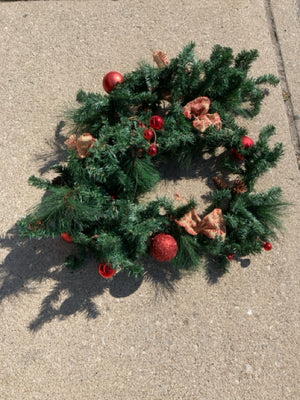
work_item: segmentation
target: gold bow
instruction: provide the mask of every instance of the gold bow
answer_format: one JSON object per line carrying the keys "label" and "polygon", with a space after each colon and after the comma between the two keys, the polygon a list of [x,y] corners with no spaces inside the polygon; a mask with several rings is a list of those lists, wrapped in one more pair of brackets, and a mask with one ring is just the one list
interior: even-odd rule
{"label": "gold bow", "polygon": [[[207,236],[207,237],[215,239],[219,235],[224,242],[226,235],[226,227],[225,220],[222,214],[222,210],[216,207],[212,212],[205,216],[202,220],[197,213],[196,209],[191,210],[190,212],[186,214],[179,220],[175,219],[175,222],[180,226],[184,227],[187,232],[192,235],[197,235],[201,233]],[[181,201],[186,202],[185,198],[184,200],[178,193],[176,195],[177,199]]]}
{"label": "gold bow", "polygon": [[153,58],[156,63],[157,64],[159,68],[163,68],[170,64],[167,56],[167,53],[162,51],[153,51]]}
{"label": "gold bow", "polygon": [[220,130],[222,126],[222,122],[220,117],[218,113],[210,114],[208,112],[210,106],[211,100],[207,97],[203,96],[197,98],[190,102],[186,104],[183,108],[184,115],[189,119],[194,119],[193,126],[201,132],[205,132],[205,131],[209,126],[214,125]]}
{"label": "gold bow", "polygon": [[97,140],[89,133],[83,133],[77,140],[76,134],[72,134],[69,139],[66,140],[65,143],[69,149],[76,149],[78,154],[79,159],[80,158],[86,158],[89,154],[89,148],[92,148]]}

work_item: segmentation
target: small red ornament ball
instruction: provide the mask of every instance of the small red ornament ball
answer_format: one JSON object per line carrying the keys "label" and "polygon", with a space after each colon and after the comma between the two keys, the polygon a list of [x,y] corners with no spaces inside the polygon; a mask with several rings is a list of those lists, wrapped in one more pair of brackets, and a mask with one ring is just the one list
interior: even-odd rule
{"label": "small red ornament ball", "polygon": [[272,243],[268,242],[264,242],[263,246],[264,244],[264,248],[267,252],[268,251],[272,250],[273,246],[272,247]]}
{"label": "small red ornament ball", "polygon": [[109,93],[120,83],[124,82],[124,78],[122,74],[116,71],[111,71],[104,76],[103,81],[103,87],[106,92]]}
{"label": "small red ornament ball", "polygon": [[42,229],[43,227],[43,223],[41,220],[39,221],[38,222],[33,224],[29,224],[29,229],[35,231],[38,227],[38,229]]}
{"label": "small red ornament ball", "polygon": [[245,136],[242,138],[242,142],[245,149],[251,148],[255,143],[254,143],[253,139],[247,136]]}
{"label": "small red ornament ball", "polygon": [[144,149],[143,148],[139,148],[138,150],[137,148],[136,155],[138,158],[142,158],[144,154]]}
{"label": "small red ornament ball", "polygon": [[228,254],[227,257],[231,262],[234,258],[234,254]]}
{"label": "small red ornament ball", "polygon": [[106,279],[108,279],[112,277],[116,274],[116,270],[114,268],[113,269],[111,264],[105,263],[104,262],[99,264],[98,271],[101,276]]}
{"label": "small red ornament ball", "polygon": [[231,151],[234,157],[240,160],[245,160],[245,157],[241,154],[239,153],[237,149],[233,148],[232,147]]}
{"label": "small red ornament ball", "polygon": [[72,236],[67,233],[62,233],[61,237],[62,237],[63,240],[69,243],[73,242],[73,240]]}
{"label": "small red ornament ball", "polygon": [[148,149],[148,153],[150,156],[154,156],[157,155],[158,151],[158,148],[156,144],[152,144]]}
{"label": "small red ornament ball", "polygon": [[153,115],[155,116],[152,116],[149,122],[151,128],[156,129],[154,130],[159,130],[163,128],[164,124],[164,120],[161,116],[157,115]]}
{"label": "small red ornament ball", "polygon": [[138,121],[139,128],[140,127],[147,128],[147,124],[146,126],[142,121]]}
{"label": "small red ornament ball", "polygon": [[176,257],[178,250],[178,245],[174,237],[169,234],[161,233],[162,234],[157,234],[152,240],[150,250],[151,254],[156,260],[165,262],[170,261],[174,258]]}
{"label": "small red ornament ball", "polygon": [[151,140],[152,140],[154,136],[154,132],[150,129],[146,129],[144,132],[144,134],[143,134],[145,139],[150,141]]}

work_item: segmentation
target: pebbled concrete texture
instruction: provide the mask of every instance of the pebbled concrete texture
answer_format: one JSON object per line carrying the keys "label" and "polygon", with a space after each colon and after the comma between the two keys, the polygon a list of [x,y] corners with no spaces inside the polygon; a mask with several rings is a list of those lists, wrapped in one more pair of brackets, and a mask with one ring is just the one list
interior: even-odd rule
{"label": "pebbled concrete texture", "polygon": [[[299,174],[281,87],[271,89],[260,115],[252,121],[241,121],[254,139],[264,125],[273,124],[278,128],[273,141],[282,141],[287,149],[280,164],[259,181],[258,191],[278,184],[282,187],[286,197],[292,204],[285,219],[285,230],[274,244],[274,251],[247,259],[233,261],[230,273],[220,277],[212,271],[208,276],[201,272],[179,276],[177,272],[148,261],[146,278],[134,281],[119,273],[112,281],[105,281],[98,275],[96,260],[90,259],[84,268],[73,273],[61,267],[72,246],[58,240],[20,241],[14,224],[44,194],[26,183],[31,174],[50,176],[49,167],[64,158],[62,123],[65,109],[76,105],[74,99],[79,88],[89,91],[102,91],[102,77],[109,70],[131,71],[140,59],[151,61],[151,50],[164,49],[173,58],[190,39],[197,42],[197,55],[208,58],[214,43],[232,47],[236,53],[244,48],[257,48],[261,55],[253,67],[253,76],[269,72],[277,74],[277,56],[272,43],[264,1],[213,0],[205,5],[197,1],[184,2],[155,0],[151,2],[107,1],[88,1],[10,2],[0,4],[0,80],[1,126],[0,145],[3,152],[0,161],[1,197],[1,240],[0,366],[0,399],[114,399],[263,400],[296,400],[300,397],[299,376],[299,275],[300,257],[297,238],[300,232]],[[158,192],[171,196],[178,188],[192,194],[197,183],[199,200],[209,189],[209,172],[206,179],[182,179],[159,188]],[[285,72],[291,88],[297,85],[293,73]],[[286,61],[290,50],[282,50],[283,57]]]}

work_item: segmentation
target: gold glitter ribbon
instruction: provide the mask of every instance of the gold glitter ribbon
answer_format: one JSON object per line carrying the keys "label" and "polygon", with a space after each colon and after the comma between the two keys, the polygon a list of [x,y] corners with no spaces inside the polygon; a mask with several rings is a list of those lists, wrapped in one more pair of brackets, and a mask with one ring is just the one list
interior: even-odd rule
{"label": "gold glitter ribbon", "polygon": [[156,63],[157,64],[159,68],[163,68],[169,65],[169,61],[167,55],[167,53],[162,51],[153,51],[153,58]]}
{"label": "gold glitter ribbon", "polygon": [[188,103],[183,107],[183,111],[186,118],[190,119],[194,119],[193,124],[194,127],[199,130],[203,133],[209,126],[214,125],[220,130],[222,126],[222,122],[220,117],[218,113],[208,114],[211,101],[208,97],[203,96],[199,97]]}
{"label": "gold glitter ribbon", "polygon": [[89,133],[83,133],[77,140],[76,134],[72,134],[69,139],[66,140],[65,143],[69,149],[76,149],[78,154],[79,159],[80,158],[86,158],[90,153],[89,154],[89,149],[93,147],[94,144],[97,140]]}
{"label": "gold glitter ribbon", "polygon": [[[212,212],[207,215],[201,220],[195,208],[186,214],[179,220],[175,219],[175,222],[180,226],[184,227],[189,234],[194,235],[203,234],[210,238],[214,239],[219,235],[224,242],[226,235],[226,227],[225,220],[222,213],[222,210],[216,207]],[[177,199],[186,203],[186,200],[184,199],[177,193],[176,195]]]}

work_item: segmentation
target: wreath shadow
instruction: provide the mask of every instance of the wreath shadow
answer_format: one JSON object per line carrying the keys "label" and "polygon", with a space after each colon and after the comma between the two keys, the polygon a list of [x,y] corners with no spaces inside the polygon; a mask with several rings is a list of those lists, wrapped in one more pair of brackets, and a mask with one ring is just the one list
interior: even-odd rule
{"label": "wreath shadow", "polygon": [[[190,165],[184,166],[180,166],[176,160],[172,160],[161,163],[158,168],[163,180],[176,182],[182,179],[197,179],[201,178],[205,183],[208,189],[212,190],[216,189],[213,183],[213,177],[217,175],[222,167],[222,177],[229,180],[230,172],[226,171],[222,165],[225,156],[225,152],[216,155],[200,154],[192,160]],[[207,198],[206,202],[210,202],[210,198]]]}
{"label": "wreath shadow", "polygon": [[66,138],[64,135],[64,127],[66,126],[66,122],[62,119],[57,125],[55,129],[54,138],[46,140],[46,144],[50,150],[49,152],[39,153],[41,154],[36,155],[36,161],[44,163],[39,169],[39,173],[43,175],[49,171],[53,165],[60,163],[65,161],[66,157],[66,149],[65,142]]}
{"label": "wreath shadow", "polygon": [[[48,293],[41,303],[38,315],[28,325],[29,330],[36,332],[56,318],[62,320],[77,313],[84,313],[87,319],[95,319],[101,315],[101,311],[95,299],[108,291],[114,298],[123,298],[131,295],[139,289],[143,281],[150,282],[154,290],[155,297],[167,296],[176,292],[176,287],[183,274],[169,263],[161,263],[156,261],[149,256],[144,256],[145,273],[143,277],[135,278],[129,277],[125,271],[120,271],[110,280],[106,280],[99,275],[94,259],[88,259],[82,268],[73,271],[62,266],[66,256],[74,251],[74,246],[63,241],[59,238],[52,239],[30,240],[24,240],[19,237],[18,228],[15,226],[9,230],[5,236],[0,238],[0,248],[10,250],[1,266],[1,275],[0,302],[7,298],[17,297],[23,294],[37,294],[41,291],[40,286],[50,286]],[[206,276],[209,283],[216,283],[222,274],[212,262],[206,270]]]}
{"label": "wreath shadow", "polygon": [[129,277],[125,271],[118,272],[113,279],[107,280],[100,276],[94,259],[87,259],[83,267],[76,270],[71,270],[63,266],[66,256],[74,252],[74,245],[66,243],[59,238],[52,239],[26,240],[20,238],[17,226],[13,226],[0,240],[0,247],[9,251],[0,268],[1,285],[0,290],[0,302],[8,298],[21,296],[23,294],[37,294],[41,292],[40,287],[46,285],[48,294],[42,300],[38,315],[28,325],[29,330],[36,332],[42,328],[44,324],[49,323],[55,318],[63,320],[70,316],[79,312],[85,314],[87,319],[95,319],[101,315],[101,310],[97,304],[96,298],[108,291],[114,298],[123,298],[131,295],[138,290],[144,280],[153,284],[156,296],[169,294],[176,291],[176,283],[181,277],[180,272],[169,265],[165,265],[145,257],[145,273],[143,277],[135,278]]}
{"label": "wreath shadow", "polygon": [[40,292],[39,286],[47,285],[51,287],[48,294],[42,301],[38,316],[29,324],[28,328],[33,331],[37,331],[46,323],[51,322],[54,318],[63,319],[78,312],[85,313],[88,319],[96,319],[101,313],[94,299],[108,291],[115,297],[125,297],[130,295],[138,289],[144,278],[136,279],[130,278],[123,272],[118,273],[113,280],[108,281],[102,278],[95,267],[95,260],[88,259],[82,268],[73,271],[62,266],[66,256],[74,251],[74,245],[63,242],[60,238],[35,240],[24,240],[19,237],[18,228],[15,226],[9,230],[5,236],[0,238],[0,245],[2,249],[7,249],[9,252],[1,266],[1,277],[0,302],[7,298],[14,296],[18,297],[22,294],[36,294]]}
{"label": "wreath shadow", "polygon": [[[29,323],[28,329],[35,332],[42,328],[44,324],[49,323],[55,318],[64,319],[78,312],[85,313],[88,319],[94,319],[101,315],[101,311],[95,301],[98,296],[108,292],[114,297],[121,298],[129,296],[139,289],[143,281],[150,282],[153,286],[156,297],[161,295],[166,296],[175,292],[177,283],[182,277],[183,273],[168,263],[161,263],[146,255],[142,261],[145,267],[145,275],[139,278],[128,277],[125,271],[118,272],[112,280],[106,280],[99,276],[94,259],[88,259],[82,268],[72,271],[63,266],[66,256],[73,253],[75,249],[73,244],[68,244],[59,238],[51,239],[40,239],[24,240],[20,238],[16,224],[0,240],[0,246],[9,251],[1,267],[0,273],[2,284],[0,291],[0,301],[13,296],[18,296],[24,293],[30,294],[39,292],[39,286],[44,284],[51,285],[50,291],[42,301],[38,316]],[[214,188],[212,177],[220,170],[219,167],[223,154],[206,158],[199,156],[189,168],[178,167],[177,162],[162,163],[159,168],[163,180],[176,182],[182,179],[195,179],[201,177],[205,181],[208,188],[208,193],[200,194],[206,204],[211,200],[209,192]],[[65,125],[64,121],[60,121],[56,128],[54,140],[48,143],[53,150],[48,154],[42,154],[36,158],[46,163],[39,170],[43,175],[52,165],[64,161],[65,155],[63,129]],[[205,268],[207,281],[210,285],[216,283],[223,274],[213,262],[208,261]]]}

